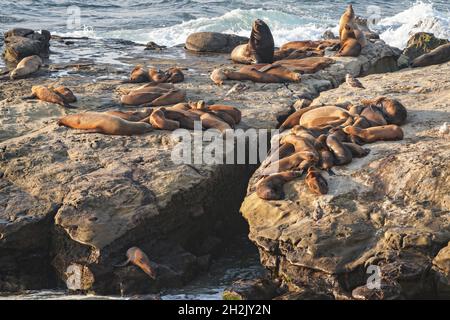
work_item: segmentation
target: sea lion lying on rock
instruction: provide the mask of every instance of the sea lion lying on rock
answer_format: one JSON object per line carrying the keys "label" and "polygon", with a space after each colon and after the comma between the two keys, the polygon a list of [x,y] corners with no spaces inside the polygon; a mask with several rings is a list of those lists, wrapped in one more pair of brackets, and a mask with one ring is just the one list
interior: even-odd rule
{"label": "sea lion lying on rock", "polygon": [[83,113],[66,116],[58,120],[58,125],[69,127],[69,128],[83,130],[87,133],[100,133],[110,135],[122,135],[127,136],[143,134],[153,131],[153,128],[150,124],[141,122],[131,122],[115,116],[104,113],[94,112],[86,112]]}
{"label": "sea lion lying on rock", "polygon": [[221,85],[225,80],[252,81],[258,83],[273,83],[296,82],[301,81],[301,75],[282,66],[273,64],[271,65],[259,65],[255,65],[242,67],[239,71],[234,71],[222,68],[214,70],[210,77],[217,85]]}
{"label": "sea lion lying on rock", "polygon": [[274,60],[274,40],[269,27],[264,21],[258,19],[253,22],[251,34],[248,44],[238,46],[231,52],[231,58],[235,63],[250,64],[272,63]]}
{"label": "sea lion lying on rock", "polygon": [[129,92],[121,97],[121,102],[125,105],[132,105],[137,106],[141,105],[156,106],[161,106],[175,104],[184,101],[186,97],[186,93],[184,90],[176,89],[173,85],[169,84],[156,84],[150,83],[136,89],[128,91]]}
{"label": "sea lion lying on rock", "polygon": [[169,68],[166,72],[153,68],[146,69],[139,65],[132,70],[129,80],[123,81],[123,83],[138,83],[149,82],[158,84],[161,83],[173,83],[171,84],[179,83],[184,81],[184,75],[181,69],[175,67]]}
{"label": "sea lion lying on rock", "polygon": [[16,67],[10,74],[10,78],[14,80],[15,79],[25,78],[26,77],[38,71],[41,67],[43,63],[42,59],[38,56],[37,55],[33,55],[25,58],[20,61]]}
{"label": "sea lion lying on rock", "polygon": [[323,50],[330,47],[334,47],[339,44],[339,40],[323,40],[315,41],[308,40],[304,41],[295,41],[289,42],[283,45],[280,49],[280,51],[293,50],[300,50],[311,51],[322,52],[323,54]]}
{"label": "sea lion lying on rock", "polygon": [[343,29],[341,33],[341,39],[340,37],[341,47],[336,56],[346,56],[357,57],[360,55],[362,48],[361,44],[358,41],[356,36],[355,31],[350,25],[346,24]]}
{"label": "sea lion lying on rock", "polygon": [[432,65],[441,64],[450,61],[450,43],[448,43],[440,46],[430,52],[420,56],[412,61],[411,66],[411,67],[415,68],[416,67],[423,67]]}
{"label": "sea lion lying on rock", "polygon": [[256,187],[256,191],[258,196],[262,199],[267,200],[280,200],[284,198],[284,192],[283,188],[286,183],[295,179],[301,177],[302,173],[299,171],[289,171],[268,176],[259,181]]}
{"label": "sea lion lying on rock", "polygon": [[77,108],[69,103],[76,103],[76,98],[71,90],[67,88],[62,86],[55,88],[51,87],[39,86],[32,86],[32,95],[28,97],[25,97],[25,99],[38,99],[42,101],[57,104],[66,108],[72,109]]}
{"label": "sea lion lying on rock", "polygon": [[371,143],[379,141],[391,141],[402,140],[404,135],[402,130],[399,126],[395,125],[388,125],[384,126],[380,126],[363,129],[352,126],[347,126],[349,127],[344,128],[344,132],[351,136],[355,136],[361,139],[366,143]]}
{"label": "sea lion lying on rock", "polygon": [[157,275],[148,257],[140,248],[136,247],[131,247],[127,252],[127,258],[128,258],[124,263],[117,265],[114,266],[117,267],[124,267],[131,263],[135,265],[145,272],[148,276],[154,280],[155,280]]}

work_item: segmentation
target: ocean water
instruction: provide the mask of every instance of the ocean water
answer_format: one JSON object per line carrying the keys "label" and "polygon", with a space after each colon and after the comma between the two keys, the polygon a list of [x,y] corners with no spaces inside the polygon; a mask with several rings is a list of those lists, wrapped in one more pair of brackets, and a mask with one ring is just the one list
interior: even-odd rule
{"label": "ocean water", "polygon": [[19,1],[0,0],[0,31],[19,26],[37,29],[47,29],[56,34],[68,36],[86,36],[94,38],[118,38],[143,43],[153,41],[163,45],[172,46],[183,43],[189,34],[198,31],[212,31],[234,33],[248,36],[252,21],[257,18],[263,18],[271,27],[277,46],[292,40],[319,39],[325,30],[331,30],[336,32],[339,18],[348,3],[352,3],[358,15],[371,18],[375,23],[370,26],[381,34],[381,38],[393,46],[403,48],[411,34],[420,31],[433,32],[437,37],[450,38],[450,0],[419,1],[401,0],[397,1],[379,0],[369,1],[355,0],[351,1],[335,0],[204,0],[99,0],[95,1],[67,0],[23,0]]}

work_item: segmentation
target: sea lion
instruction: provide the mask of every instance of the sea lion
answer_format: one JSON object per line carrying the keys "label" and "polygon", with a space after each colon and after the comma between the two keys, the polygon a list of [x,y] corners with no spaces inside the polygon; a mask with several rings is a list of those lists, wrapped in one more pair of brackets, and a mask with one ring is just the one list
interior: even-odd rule
{"label": "sea lion", "polygon": [[251,35],[248,44],[238,46],[233,50],[231,54],[231,58],[234,62],[239,63],[247,64],[260,63],[273,63],[274,57],[274,40],[271,32],[269,27],[263,20],[258,19],[253,22]]}
{"label": "sea lion", "polygon": [[333,59],[326,57],[307,57],[309,58],[299,59],[281,60],[274,63],[274,65],[280,65],[289,69],[292,71],[302,74],[312,74],[324,69],[335,62]]}
{"label": "sea lion", "polygon": [[223,85],[224,81],[228,79],[226,72],[224,68],[216,68],[218,69],[214,69],[210,77],[211,79],[215,84],[220,86]]}
{"label": "sea lion", "polygon": [[324,148],[320,150],[319,151],[320,155],[320,159],[318,165],[322,170],[325,170],[332,174],[331,168],[332,169],[334,165],[335,159],[332,152],[327,149],[328,148]]}
{"label": "sea lion", "polygon": [[146,110],[140,111],[117,111],[119,110],[105,112],[105,115],[106,114],[118,117],[125,120],[133,122],[138,122],[150,116],[154,109],[148,108]]}
{"label": "sea lion", "polygon": [[298,171],[294,171],[292,172],[284,172],[271,175],[260,180],[257,184],[256,188],[256,192],[259,198],[266,200],[281,200],[285,197],[283,188],[286,183],[295,179],[301,177],[302,173]]}
{"label": "sea lion", "polygon": [[33,86],[32,89],[32,93],[31,97],[36,98],[42,101],[57,104],[66,108],[72,109],[77,107],[75,107],[69,104],[69,102],[65,100],[65,97],[57,92],[55,92],[52,88],[48,88],[44,86]]}
{"label": "sea lion", "polygon": [[295,126],[300,124],[300,120],[303,115],[309,111],[314,110],[312,109],[318,108],[315,106],[308,106],[293,113],[289,116],[287,118],[279,127],[280,131],[283,131],[294,127]]}
{"label": "sea lion", "polygon": [[157,275],[155,270],[154,269],[151,265],[151,263],[148,257],[142,250],[137,247],[131,247],[127,252],[127,261],[121,264],[117,265],[114,266],[117,267],[123,267],[131,263],[135,265],[145,272],[148,276],[154,280],[155,280]]}
{"label": "sea lion", "polygon": [[300,125],[306,128],[319,128],[329,126],[337,126],[342,124],[349,120],[349,118],[352,119],[352,117],[349,112],[344,109],[334,106],[324,106],[322,107],[314,108],[303,114],[300,120]]}
{"label": "sea lion", "polygon": [[275,51],[274,56],[274,61],[284,60],[295,59],[301,59],[311,57],[320,57],[324,56],[324,50],[312,50],[312,51],[300,49],[296,50],[297,49],[287,49],[285,50],[279,50]]}
{"label": "sea lion", "polygon": [[342,44],[343,33],[345,32],[346,25],[347,25],[354,31],[355,37],[355,38],[362,48],[366,46],[367,45],[367,41],[366,37],[364,33],[359,27],[356,21],[356,16],[353,8],[351,4],[349,4],[346,10],[342,16],[341,17],[339,23],[339,37],[341,41],[341,46]]}
{"label": "sea lion", "polygon": [[297,72],[292,71],[289,69],[280,65],[275,64],[269,65],[265,64],[263,65],[260,64],[256,65],[242,67],[239,71],[223,70],[221,74],[225,75],[226,79],[232,80],[243,81],[252,81],[258,83],[276,83],[293,82],[297,82],[301,81],[301,75]]}
{"label": "sea lion", "polygon": [[164,112],[166,110],[163,108],[159,108],[155,110],[154,110],[151,115],[149,119],[150,123],[151,124],[153,128],[163,130],[173,131],[180,128],[180,124],[178,121],[167,119]]}
{"label": "sea lion", "polygon": [[344,132],[350,135],[355,136],[361,139],[366,143],[372,143],[378,141],[391,141],[402,140],[404,135],[402,130],[399,126],[395,125],[385,125],[387,126],[370,127],[372,128],[363,129],[352,126],[345,127]]}
{"label": "sea lion", "polygon": [[309,189],[309,190],[318,195],[324,195],[328,193],[328,185],[327,180],[323,177],[318,169],[314,167],[309,167],[308,170],[305,181]]}
{"label": "sea lion", "polygon": [[315,41],[307,40],[305,41],[295,41],[289,42],[283,45],[280,49],[280,51],[292,50],[296,50],[313,51],[319,52],[328,47],[332,47],[338,45],[340,41],[336,40],[323,40]]}
{"label": "sea lion", "polygon": [[352,157],[359,158],[365,157],[366,156],[370,153],[370,149],[364,148],[357,144],[348,142],[342,142],[343,145],[352,153]]}
{"label": "sea lion", "polygon": [[75,103],[77,100],[76,96],[73,93],[70,89],[64,86],[59,86],[57,87],[52,89],[59,94],[64,97],[64,100],[68,103]]}
{"label": "sea lion", "polygon": [[235,107],[226,105],[211,105],[207,107],[208,110],[213,111],[222,111],[228,113],[233,119],[236,124],[239,124],[241,121],[242,115],[240,110]]}
{"label": "sea lion", "polygon": [[450,60],[450,43],[439,46],[430,52],[420,56],[413,60],[411,64],[411,67],[415,68],[416,67],[422,67],[439,64],[444,63]]}
{"label": "sea lion", "polygon": [[295,149],[293,145],[286,143],[287,144],[282,144],[278,146],[278,148],[272,150],[267,158],[264,162],[264,167],[266,167],[275,162],[285,158],[294,154],[295,153]]}
{"label": "sea lion", "polygon": [[182,128],[190,130],[194,130],[194,122],[196,121],[200,121],[200,117],[197,116],[197,119],[192,116],[191,116],[186,112],[178,110],[169,110],[164,108],[163,110],[165,118],[171,120],[173,120],[179,123],[179,127]]}
{"label": "sea lion", "polygon": [[295,152],[302,155],[303,159],[314,163],[318,162],[320,157],[315,147],[315,140],[312,136],[308,136],[286,135],[280,141],[281,144],[285,144],[288,143],[293,145],[295,149]]}
{"label": "sea lion", "polygon": [[183,82],[185,78],[184,74],[180,68],[175,67],[171,67],[166,71],[167,79],[166,81],[173,84]]}
{"label": "sea lion", "polygon": [[362,48],[361,44],[360,44],[356,38],[355,31],[347,24],[344,28],[342,32],[341,39],[341,48],[336,55],[337,56],[346,56],[357,57],[360,55]]}
{"label": "sea lion", "polygon": [[85,130],[86,133],[101,133],[111,135],[124,135],[129,136],[133,135],[144,134],[153,131],[152,127],[149,123],[133,122],[127,121],[115,116],[109,115],[104,113],[92,112],[83,113],[66,116],[58,120],[58,125],[76,129]]}
{"label": "sea lion", "polygon": [[383,115],[382,111],[378,109],[378,107],[369,105],[371,106],[369,106],[365,107],[362,111],[360,115],[361,116],[368,120],[369,123],[371,127],[374,126],[381,126],[386,125],[388,124],[386,120]]}
{"label": "sea lion", "polygon": [[406,122],[407,118],[407,111],[403,104],[397,100],[384,97],[379,97],[375,99],[364,99],[360,102],[365,106],[377,106],[382,113],[384,117],[388,124],[402,125]]}
{"label": "sea lion", "polygon": [[230,127],[234,129],[236,124],[236,123],[233,117],[228,113],[224,111],[210,111],[210,113],[216,116],[227,123]]}
{"label": "sea lion", "polygon": [[154,68],[149,68],[148,73],[150,81],[155,83],[158,84],[166,82],[168,78],[168,75],[164,72],[158,69]]}
{"label": "sea lion", "polygon": [[200,117],[202,125],[205,129],[216,129],[223,133],[227,130],[231,130],[232,129],[230,125],[217,116],[213,114],[206,112],[205,112]]}
{"label": "sea lion", "polygon": [[39,70],[43,63],[42,59],[38,56],[37,55],[33,55],[25,58],[20,61],[16,67],[10,74],[10,78],[13,80],[26,77],[27,76],[36,72]]}
{"label": "sea lion", "polygon": [[125,83],[138,83],[147,82],[150,80],[149,77],[148,70],[145,70],[142,65],[137,65],[132,71],[129,80],[122,82]]}
{"label": "sea lion", "polygon": [[141,87],[131,91],[127,94],[121,97],[121,102],[125,105],[132,105],[136,106],[145,104],[149,106],[160,106],[176,104],[181,102],[185,100],[186,96],[186,92],[183,90],[167,87],[162,84],[156,85],[149,85]]}
{"label": "sea lion", "polygon": [[330,151],[333,153],[336,165],[344,165],[350,163],[352,160],[352,153],[348,148],[343,145],[343,141],[344,131],[340,130],[333,131],[327,136],[326,140],[326,144]]}

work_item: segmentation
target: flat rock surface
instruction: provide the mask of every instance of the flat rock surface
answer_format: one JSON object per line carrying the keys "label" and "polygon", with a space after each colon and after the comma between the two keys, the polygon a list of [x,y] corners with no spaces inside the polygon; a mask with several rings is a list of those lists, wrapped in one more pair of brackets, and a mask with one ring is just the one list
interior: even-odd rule
{"label": "flat rock surface", "polygon": [[[259,247],[263,264],[295,291],[309,289],[315,292],[322,292],[339,299],[376,297],[385,299],[407,297],[449,297],[448,244],[450,237],[450,136],[439,133],[439,127],[450,120],[450,63],[416,69],[407,69],[395,73],[371,75],[359,79],[367,89],[350,88],[346,83],[335,89],[322,93],[312,104],[331,104],[348,101],[357,104],[361,99],[382,96],[398,99],[408,109],[408,122],[402,127],[406,136],[402,142],[382,142],[366,145],[371,151],[367,157],[355,160],[349,165],[335,168],[335,177],[324,173],[330,188],[328,196],[315,196],[309,192],[302,177],[285,185],[286,200],[280,201],[266,201],[258,198],[256,194],[250,190],[240,210],[250,225],[250,238]],[[370,275],[366,273],[371,265],[381,269],[382,290],[375,295],[368,294],[365,285]],[[249,191],[257,181],[258,170],[250,182]]]}

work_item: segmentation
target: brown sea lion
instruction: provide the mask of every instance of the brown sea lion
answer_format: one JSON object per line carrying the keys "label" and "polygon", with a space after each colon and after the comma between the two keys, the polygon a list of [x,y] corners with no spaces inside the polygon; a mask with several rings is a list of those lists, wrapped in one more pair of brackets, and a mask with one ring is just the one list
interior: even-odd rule
{"label": "brown sea lion", "polygon": [[407,118],[407,111],[405,107],[398,100],[392,99],[385,97],[379,97],[374,99],[364,99],[360,102],[365,106],[377,106],[382,113],[388,124],[402,125],[406,122]]}
{"label": "brown sea lion", "polygon": [[341,47],[336,56],[346,56],[357,57],[360,55],[362,48],[361,44],[360,44],[356,38],[355,31],[347,24],[343,29],[340,41],[341,41]]}
{"label": "brown sea lion", "polygon": [[266,200],[282,200],[284,197],[284,184],[297,178],[301,177],[302,173],[297,171],[289,172],[284,172],[271,175],[260,180],[257,184],[256,188],[256,192],[259,198]]}
{"label": "brown sea lion", "polygon": [[299,59],[281,60],[274,63],[274,65],[280,65],[286,67],[292,71],[297,72],[301,74],[312,74],[324,69],[335,62],[333,59],[326,57],[307,57],[309,58]]}
{"label": "brown sea lion", "polygon": [[211,105],[207,107],[208,110],[213,111],[222,111],[227,113],[231,116],[232,116],[235,123],[238,124],[241,122],[242,115],[240,110],[235,107],[226,105]]}
{"label": "brown sea lion", "polygon": [[294,41],[283,44],[279,51],[292,50],[316,51],[319,52],[328,47],[333,47],[340,43],[339,42],[338,40],[323,40],[315,41],[308,40],[304,41]]}
{"label": "brown sea lion", "polygon": [[362,48],[366,46],[367,44],[367,40],[365,35],[363,31],[361,30],[356,22],[356,18],[354,10],[351,4],[347,6],[347,8],[343,15],[341,16],[339,24],[339,37],[341,40],[341,44],[342,46],[342,41],[343,35],[346,25],[347,25],[354,31],[355,37],[355,38]]}
{"label": "brown sea lion", "polygon": [[320,150],[319,149],[320,156],[320,160],[318,164],[318,165],[320,169],[328,171],[331,175],[332,173],[331,169],[334,167],[335,159],[332,152],[327,149],[328,148],[324,148]]}
{"label": "brown sea lion", "polygon": [[205,129],[216,129],[223,133],[227,130],[231,130],[232,129],[230,125],[217,116],[213,114],[206,112],[205,112],[200,117],[202,125]]}
{"label": "brown sea lion", "polygon": [[333,153],[335,160],[335,165],[344,165],[350,163],[352,160],[352,153],[348,148],[343,145],[344,133],[342,130],[339,129],[331,132],[326,139],[326,144],[329,149]]}
{"label": "brown sea lion", "polygon": [[312,51],[300,49],[296,50],[297,49],[287,49],[285,50],[279,50],[275,51],[274,56],[274,61],[293,59],[301,59],[311,57],[320,57],[324,56],[324,51],[322,50],[312,50]]}
{"label": "brown sea lion", "polygon": [[71,105],[66,101],[64,96],[55,91],[50,88],[43,86],[33,86],[32,89],[32,96],[30,97],[33,97],[45,102],[53,103],[57,104],[66,108],[72,109],[77,107],[75,107]]}
{"label": "brown sea lion", "polygon": [[318,195],[324,195],[328,193],[328,184],[325,178],[323,177],[318,169],[314,167],[310,167],[308,170],[305,181],[310,191]]}
{"label": "brown sea lion", "polygon": [[309,111],[313,110],[314,109],[318,107],[314,106],[308,106],[293,113],[283,122],[279,128],[281,132],[282,131],[292,128],[295,126],[300,124],[300,120],[303,115]]}
{"label": "brown sea lion", "polygon": [[440,46],[430,52],[418,57],[412,61],[411,66],[411,67],[415,68],[416,67],[423,67],[432,65],[441,64],[450,61],[450,43],[448,43]]}
{"label": "brown sea lion", "polygon": [[210,113],[216,116],[227,123],[230,127],[234,129],[236,124],[236,123],[233,117],[228,113],[224,111],[210,111]]}
{"label": "brown sea lion", "polygon": [[200,117],[197,116],[197,119],[195,119],[187,113],[183,111],[177,110],[171,110],[164,108],[163,110],[165,118],[171,120],[173,120],[179,123],[179,127],[182,128],[190,130],[194,130],[194,124],[195,120],[200,121]]}
{"label": "brown sea lion", "polygon": [[114,266],[117,267],[123,267],[131,263],[135,265],[141,269],[143,271],[151,278],[155,280],[157,275],[156,272],[152,266],[150,261],[147,255],[140,249],[136,247],[131,247],[127,252],[127,261],[121,264],[117,265]]}
{"label": "brown sea lion", "polygon": [[349,127],[344,128],[344,132],[350,135],[355,136],[359,138],[363,141],[367,143],[372,143],[378,141],[391,141],[402,140],[404,135],[402,130],[399,126],[395,125],[385,125],[387,126],[370,127],[372,128],[363,129],[352,126],[347,126]]}
{"label": "brown sea lion", "polygon": [[165,86],[162,83],[157,85],[146,85],[131,91],[127,94],[121,97],[121,102],[125,105],[132,105],[136,106],[145,104],[149,106],[161,106],[175,104],[179,103],[185,100],[186,96],[186,92],[183,90],[173,88]]}
{"label": "brown sea lion", "polygon": [[357,144],[348,142],[342,142],[343,145],[348,149],[349,149],[352,154],[353,157],[357,158],[361,158],[366,156],[370,153],[370,149],[364,148]]}
{"label": "brown sea lion", "polygon": [[173,84],[183,82],[185,78],[185,77],[181,69],[176,67],[170,67],[166,72],[166,74],[168,77],[166,81]]}
{"label": "brown sea lion", "polygon": [[37,55],[33,55],[25,58],[20,61],[14,70],[10,73],[10,77],[12,80],[22,78],[24,78],[36,72],[40,69],[43,64],[43,63],[42,59],[38,56]]}
{"label": "brown sea lion", "polygon": [[[285,157],[268,165],[263,171],[262,169],[262,175],[270,175],[276,173],[288,171],[293,170],[302,170],[306,168],[310,165],[314,165],[314,162],[309,160],[305,160],[305,155],[310,156],[303,153],[296,152],[291,155]],[[312,156],[309,157],[312,158]]]}
{"label": "brown sea lion", "polygon": [[253,22],[251,35],[248,44],[238,46],[233,50],[231,54],[231,58],[234,62],[246,64],[261,63],[273,63],[274,55],[274,40],[270,29],[264,21],[258,19]]}
{"label": "brown sea lion", "polygon": [[319,128],[329,126],[337,126],[342,124],[349,120],[349,118],[352,119],[352,117],[349,112],[344,109],[334,106],[324,106],[322,107],[314,108],[303,114],[300,120],[300,125],[306,128]]}
{"label": "brown sea lion", "polygon": [[282,144],[272,150],[267,158],[264,162],[264,167],[266,167],[275,162],[285,158],[294,154],[295,153],[295,149],[293,145],[286,143],[287,144]]}
{"label": "brown sea lion", "polygon": [[154,68],[149,68],[148,73],[150,81],[158,84],[166,82],[168,82],[168,75],[164,72],[158,69]]}
{"label": "brown sea lion", "polygon": [[115,116],[109,115],[104,113],[92,112],[83,113],[66,116],[58,120],[58,125],[76,129],[85,130],[86,133],[101,133],[111,135],[124,135],[129,136],[133,135],[144,134],[153,131],[152,126],[147,123],[133,122],[127,121]]}
{"label": "brown sea lion", "polygon": [[180,128],[180,124],[178,121],[167,119],[165,115],[165,109],[163,108],[157,108],[157,109],[153,111],[149,119],[150,123],[151,124],[153,128],[163,130],[173,131]]}
{"label": "brown sea lion", "polygon": [[154,109],[148,108],[146,110],[140,111],[120,111],[118,110],[108,111],[104,113],[106,114],[118,117],[125,120],[133,122],[138,122],[150,116]]}
{"label": "brown sea lion", "polygon": [[75,103],[77,100],[76,96],[73,93],[70,89],[64,86],[59,86],[57,87],[52,89],[59,94],[64,97],[64,100],[68,103]]}
{"label": "brown sea lion", "polygon": [[296,153],[301,155],[303,158],[303,160],[309,161],[312,163],[316,163],[319,161],[320,157],[316,149],[314,143],[316,139],[312,138],[313,142],[309,139],[304,137],[293,135],[286,135],[281,139],[280,144],[284,144],[288,143],[293,145]]}
{"label": "brown sea lion", "polygon": [[367,119],[370,124],[370,126],[381,126],[386,125],[388,124],[386,120],[383,115],[382,111],[378,109],[378,107],[369,105],[371,106],[369,106],[365,107],[362,111],[360,115],[366,119]]}
{"label": "brown sea lion", "polygon": [[137,65],[132,71],[130,77],[131,78],[127,81],[122,82],[124,83],[141,83],[150,81],[148,70],[144,69],[142,65]]}
{"label": "brown sea lion", "polygon": [[226,69],[222,68],[216,68],[218,69],[214,69],[210,77],[211,79],[215,84],[220,86],[223,85],[224,81],[228,79],[227,75],[226,74]]}
{"label": "brown sea lion", "polygon": [[279,65],[274,64],[270,65],[262,65],[258,64],[258,65],[247,66],[243,67],[239,71],[225,70],[223,72],[227,79],[231,80],[244,81],[252,81],[258,83],[276,83],[293,82],[297,82],[301,81],[301,75],[297,72],[292,71],[289,69]]}

